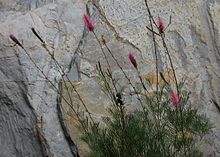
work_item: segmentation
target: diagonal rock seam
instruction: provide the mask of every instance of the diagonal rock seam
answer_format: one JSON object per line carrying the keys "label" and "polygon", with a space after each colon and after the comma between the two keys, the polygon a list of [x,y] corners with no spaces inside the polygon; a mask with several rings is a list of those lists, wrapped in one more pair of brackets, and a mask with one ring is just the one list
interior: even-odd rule
{"label": "diagonal rock seam", "polygon": [[62,81],[59,82],[59,88],[58,86],[59,92],[57,92],[61,94],[58,94],[57,99],[57,112],[59,120],[61,126],[65,137],[68,143],[70,149],[73,156],[74,157],[80,157],[78,153],[78,150],[75,144],[70,135],[68,127],[66,123],[65,122],[64,117],[64,113],[62,107],[61,101],[62,95]]}
{"label": "diagonal rock seam", "polygon": [[26,94],[23,89],[19,86],[19,88],[20,88],[22,92],[21,93],[25,101],[28,105],[32,112],[36,120],[35,129],[36,127],[36,134],[41,144],[41,147],[43,154],[44,157],[53,157],[52,153],[51,153],[49,144],[48,143],[42,130],[44,128],[42,128],[38,125],[42,125],[42,121],[39,121],[37,117],[37,115],[34,108],[33,107],[30,102],[27,96],[27,92]]}
{"label": "diagonal rock seam", "polygon": [[[11,84],[17,85],[18,89],[19,89],[21,96],[23,99],[25,103],[30,110],[31,111],[31,115],[33,115],[33,121],[34,121],[32,126],[33,126],[34,137],[36,137],[41,147],[42,156],[44,156],[46,157],[47,152],[50,152],[50,148],[45,145],[43,140],[42,142],[39,137],[38,139],[37,136],[38,138],[37,134],[38,130],[37,124],[38,118],[37,120],[37,115],[27,96],[27,93],[24,91],[27,91],[27,87],[25,83],[23,82],[16,83],[14,82],[7,82]],[[14,105],[16,105],[18,104],[14,104],[13,100],[10,100],[12,99],[5,94],[3,96],[0,91],[1,103],[2,106],[4,103],[4,98],[5,100],[6,98],[5,103],[7,106],[11,106],[11,109],[9,110],[14,110],[17,114],[23,116],[21,117],[26,117],[26,116],[22,111],[21,109],[17,110]],[[21,157],[22,156],[22,152],[19,152],[17,149],[17,156],[19,153]],[[13,138],[16,139],[16,137],[14,133],[13,134]],[[12,132],[14,132],[13,129]],[[3,74],[4,76],[4,71]],[[0,110],[2,109],[1,107]],[[11,118],[13,118],[12,116]],[[0,153],[2,153],[1,151]],[[48,157],[50,157],[49,155]]]}

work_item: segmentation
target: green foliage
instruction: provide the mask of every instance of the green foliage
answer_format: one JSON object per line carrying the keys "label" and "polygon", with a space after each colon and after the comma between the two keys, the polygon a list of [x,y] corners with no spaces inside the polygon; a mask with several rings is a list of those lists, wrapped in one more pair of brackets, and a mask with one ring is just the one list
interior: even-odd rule
{"label": "green foliage", "polygon": [[[179,91],[180,103],[178,107],[173,106],[171,98],[171,89],[169,85],[165,84],[161,86],[158,92],[152,91],[154,94],[151,96],[141,95],[141,101],[144,105],[144,110],[139,108],[138,108],[132,112],[126,112],[127,105],[122,100],[122,92],[118,93],[114,90],[114,86],[120,86],[112,77],[108,71],[104,72],[99,64],[97,68],[99,72],[99,78],[100,84],[105,92],[112,101],[112,105],[108,110],[111,116],[103,118],[103,123],[87,124],[87,131],[83,134],[82,138],[89,146],[91,150],[90,157],[166,157],[181,157],[179,156],[198,157],[203,155],[200,153],[195,146],[195,140],[198,136],[202,136],[208,132],[210,128],[210,125],[207,118],[203,115],[199,113],[197,109],[191,107],[189,100],[189,94],[181,89],[184,85],[180,82]],[[125,89],[122,86],[121,89]],[[90,123],[87,120],[86,123]]]}
{"label": "green foliage", "polygon": [[[91,150],[89,156],[92,157],[201,157],[202,153],[198,149],[195,142],[209,131],[211,127],[207,118],[203,115],[199,113],[197,109],[192,108],[189,100],[190,96],[190,93],[184,89],[185,80],[179,83],[176,74],[172,60],[171,54],[166,43],[165,32],[171,23],[171,16],[169,23],[166,28],[160,16],[158,19],[158,23],[154,20],[147,0],[145,0],[145,4],[149,17],[150,27],[146,26],[152,34],[156,69],[156,87],[152,87],[150,80],[143,80],[140,74],[139,67],[136,61],[133,53],[129,52],[129,59],[138,76],[137,79],[142,87],[142,89],[137,88],[132,82],[125,72],[120,63],[108,46],[103,36],[102,36],[102,44],[101,43],[94,30],[93,33],[100,46],[102,52],[108,65],[108,69],[104,70],[99,62],[96,67],[99,76],[98,78],[101,87],[113,104],[108,109],[110,116],[103,118],[103,121],[98,123],[93,121],[92,122],[84,117],[81,124],[84,126],[82,139],[88,144]],[[158,53],[162,53],[163,51],[168,59],[173,77],[169,75],[169,80],[174,80],[176,92],[173,89],[171,82],[167,81],[161,72],[159,72],[158,57]],[[113,77],[110,64],[103,48],[102,45],[103,44],[113,60],[123,74],[126,81],[126,85],[122,85],[122,81]],[[137,98],[137,108],[129,109],[129,105],[124,101],[128,96]],[[163,48],[159,52],[157,45],[159,46],[156,39],[158,37]],[[159,83],[159,76],[163,79],[163,84]],[[95,4],[94,6],[99,10]]]}

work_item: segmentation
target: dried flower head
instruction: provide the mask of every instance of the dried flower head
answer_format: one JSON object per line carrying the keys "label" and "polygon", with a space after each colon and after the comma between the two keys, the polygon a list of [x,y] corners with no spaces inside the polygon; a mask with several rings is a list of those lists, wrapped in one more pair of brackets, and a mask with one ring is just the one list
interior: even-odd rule
{"label": "dried flower head", "polygon": [[86,27],[87,27],[89,31],[93,31],[94,29],[94,25],[93,21],[92,21],[87,13],[84,13],[83,17],[84,23],[85,21]]}
{"label": "dried flower head", "polygon": [[136,69],[137,68],[137,64],[133,53],[131,51],[128,56],[130,61],[133,65]]}
{"label": "dried flower head", "polygon": [[43,43],[45,43],[38,33],[36,32],[35,28],[32,27],[31,29],[35,36]]}
{"label": "dried flower head", "polygon": [[171,96],[173,105],[176,107],[178,107],[180,103],[180,100],[176,92],[174,91],[172,91]]}
{"label": "dried flower head", "polygon": [[22,44],[20,43],[16,37],[16,35],[15,37],[12,33],[9,37],[10,37],[10,39],[22,48],[24,48]]}

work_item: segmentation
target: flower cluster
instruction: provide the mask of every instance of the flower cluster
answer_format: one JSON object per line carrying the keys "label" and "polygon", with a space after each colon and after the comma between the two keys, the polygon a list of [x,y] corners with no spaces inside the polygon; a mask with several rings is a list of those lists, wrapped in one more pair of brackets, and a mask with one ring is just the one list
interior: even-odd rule
{"label": "flower cluster", "polygon": [[178,107],[180,103],[180,100],[176,92],[174,91],[172,91],[171,96],[173,105],[176,107]]}
{"label": "flower cluster", "polygon": [[135,68],[137,68],[137,63],[133,53],[131,51],[128,56],[130,61]]}
{"label": "flower cluster", "polygon": [[165,26],[163,21],[161,17],[158,17],[157,25],[160,33],[163,33],[165,29]]}

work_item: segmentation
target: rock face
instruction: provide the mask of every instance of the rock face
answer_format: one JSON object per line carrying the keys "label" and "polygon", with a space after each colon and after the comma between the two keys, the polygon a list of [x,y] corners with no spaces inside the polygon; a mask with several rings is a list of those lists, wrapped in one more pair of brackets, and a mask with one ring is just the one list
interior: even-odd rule
{"label": "rock face", "polygon": [[[74,53],[83,34],[83,22],[80,17],[83,13],[85,9],[85,3],[77,1],[61,1],[57,2],[53,1],[15,1],[1,1],[0,5],[1,9],[0,41],[0,58],[1,70],[0,74],[1,84],[0,101],[1,123],[0,127],[1,133],[0,137],[1,141],[0,154],[1,157],[24,156],[37,156],[35,157],[45,156],[64,157],[77,156],[77,150],[73,142],[68,141],[66,137],[58,116],[57,104],[57,92],[58,84],[55,80],[59,75],[57,68],[45,49],[41,45],[39,41],[33,34],[30,28],[34,27],[39,33],[49,46],[53,47],[56,52],[54,54],[62,66],[67,67],[74,57]],[[39,68],[43,70],[44,74],[55,84],[56,88],[52,86],[36,68],[24,51],[19,47],[15,46],[13,42],[8,38],[10,34],[14,34],[23,44],[25,48]],[[73,77],[78,76],[76,72]]]}
{"label": "rock face", "polygon": [[[107,67],[106,62],[96,39],[93,34],[85,31],[82,16],[86,9],[86,1],[74,0],[0,0],[0,7],[0,102],[0,157],[7,157],[34,156],[38,157],[45,156],[63,157],[78,156],[78,151],[74,143],[75,141],[82,157],[88,149],[80,142],[72,115],[72,111],[64,102],[60,103],[57,91],[60,77],[59,69],[39,41],[33,34],[29,28],[34,27],[48,44],[49,50],[54,52],[55,57],[59,63],[68,74],[69,80],[73,81],[92,114],[98,119],[107,114],[105,110],[109,103],[106,97],[99,88],[95,75],[95,65],[99,60],[103,66]],[[191,103],[208,116],[214,127],[206,138],[212,141],[210,146],[204,145],[200,146],[205,156],[216,157],[220,156],[220,114],[219,110],[220,98],[220,82],[219,69],[220,50],[219,31],[220,21],[218,17],[220,13],[220,0],[178,0],[156,0],[148,2],[156,19],[160,15],[167,24],[171,14],[173,22],[166,31],[166,39],[180,80],[183,76],[187,78],[187,88],[192,92]],[[135,53],[143,76],[153,79],[155,68],[151,32],[144,26],[149,25],[147,11],[143,0],[100,0],[95,3],[99,9],[89,6],[95,25],[95,32],[100,40],[103,34],[107,44],[129,76],[134,78],[133,68],[126,57],[131,50]],[[42,74],[33,64],[23,49],[15,45],[9,38],[10,33],[16,35],[35,62],[46,75],[48,79],[47,81]],[[166,73],[169,69],[164,51],[160,46],[159,38],[158,40],[160,71]],[[103,45],[103,47],[116,78],[122,78],[123,74]],[[51,86],[49,79],[55,86]],[[77,105],[77,99],[73,101]],[[216,101],[214,105],[211,100]],[[64,89],[62,94],[66,94]],[[139,82],[134,80],[135,84]]]}

